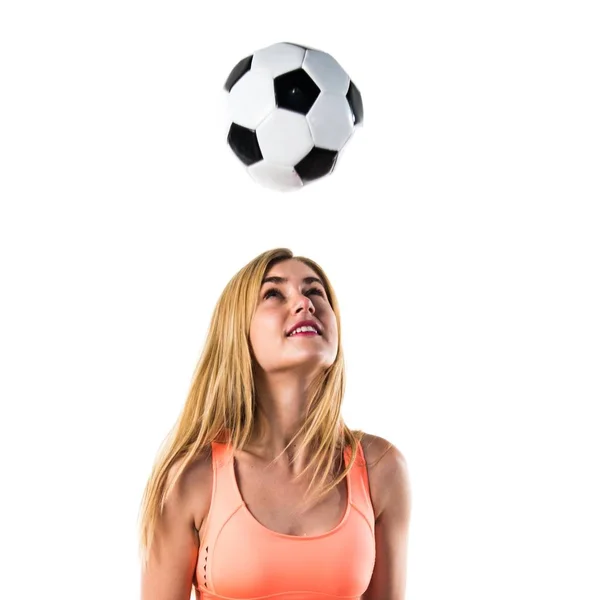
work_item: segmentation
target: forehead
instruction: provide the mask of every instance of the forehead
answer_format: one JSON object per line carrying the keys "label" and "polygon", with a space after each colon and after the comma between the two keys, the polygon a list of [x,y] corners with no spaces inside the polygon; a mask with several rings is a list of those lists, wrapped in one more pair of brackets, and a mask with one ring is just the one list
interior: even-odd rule
{"label": "forehead", "polygon": [[319,277],[315,271],[301,261],[294,259],[287,259],[274,265],[266,272],[265,277],[276,276],[291,279],[302,279],[308,277]]}

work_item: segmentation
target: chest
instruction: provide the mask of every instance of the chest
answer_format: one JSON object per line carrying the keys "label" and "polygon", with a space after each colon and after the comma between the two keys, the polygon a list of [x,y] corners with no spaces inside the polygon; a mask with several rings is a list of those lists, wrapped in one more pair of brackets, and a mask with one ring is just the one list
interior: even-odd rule
{"label": "chest", "polygon": [[[237,458],[233,462],[236,491],[253,519],[268,530],[292,536],[307,536],[322,535],[334,529],[343,519],[348,508],[348,481],[345,477],[338,485],[318,501],[308,505],[304,503],[304,495],[308,488],[310,477],[302,482],[295,482],[292,477],[283,475],[267,470],[251,461]],[[203,539],[207,525],[206,517],[210,509],[211,491],[207,486],[203,498],[198,500],[198,506],[204,507],[198,518],[200,525],[198,531],[199,539]]]}
{"label": "chest", "polygon": [[346,477],[319,500],[306,505],[305,498],[310,478],[300,482],[294,481],[292,477],[261,470],[250,464],[235,460],[234,467],[236,484],[241,497],[252,517],[264,527],[272,531],[292,536],[321,535],[333,530],[342,520],[348,508],[348,485]]}

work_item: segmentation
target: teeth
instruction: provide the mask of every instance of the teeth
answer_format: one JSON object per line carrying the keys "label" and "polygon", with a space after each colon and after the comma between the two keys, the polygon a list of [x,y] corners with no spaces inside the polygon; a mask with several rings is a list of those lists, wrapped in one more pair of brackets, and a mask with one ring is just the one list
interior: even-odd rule
{"label": "teeth", "polygon": [[290,335],[291,336],[299,332],[304,332],[311,331],[318,334],[318,332],[314,327],[310,326],[304,326],[294,330]]}

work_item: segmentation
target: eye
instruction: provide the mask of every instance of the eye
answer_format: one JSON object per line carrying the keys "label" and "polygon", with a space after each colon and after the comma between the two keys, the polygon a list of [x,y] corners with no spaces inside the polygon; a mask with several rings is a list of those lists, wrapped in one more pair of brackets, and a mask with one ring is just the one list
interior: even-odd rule
{"label": "eye", "polygon": [[278,289],[274,288],[270,289],[269,289],[264,296],[264,299],[267,299],[273,295],[277,294],[278,295],[281,297],[283,297],[281,293]]}
{"label": "eye", "polygon": [[[279,295],[283,299],[283,295],[279,290],[275,288],[271,288],[264,294],[264,299],[267,299],[275,295]],[[324,292],[320,288],[314,287],[307,290],[306,294],[311,294],[315,293],[321,297],[325,298]]]}
{"label": "eye", "polygon": [[313,292],[314,292],[321,296],[321,297],[325,297],[324,291],[319,288],[315,287],[312,288],[310,288],[307,292],[307,294]]}

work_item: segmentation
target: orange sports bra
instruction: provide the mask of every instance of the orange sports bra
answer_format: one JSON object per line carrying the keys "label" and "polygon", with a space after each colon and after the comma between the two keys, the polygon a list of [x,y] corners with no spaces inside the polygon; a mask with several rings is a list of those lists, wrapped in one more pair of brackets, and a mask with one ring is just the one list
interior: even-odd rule
{"label": "orange sports bra", "polygon": [[[231,445],[212,441],[213,487],[205,534],[201,541],[194,579],[194,584],[202,600],[358,600],[368,587],[372,576],[375,560],[374,512],[370,497],[368,477],[362,448],[359,442],[357,458],[346,478],[348,494],[347,507],[343,518],[335,528],[325,534],[310,536],[294,536],[273,531],[265,527],[253,517],[243,500],[237,485]],[[349,445],[343,454],[346,466],[352,453]]]}

